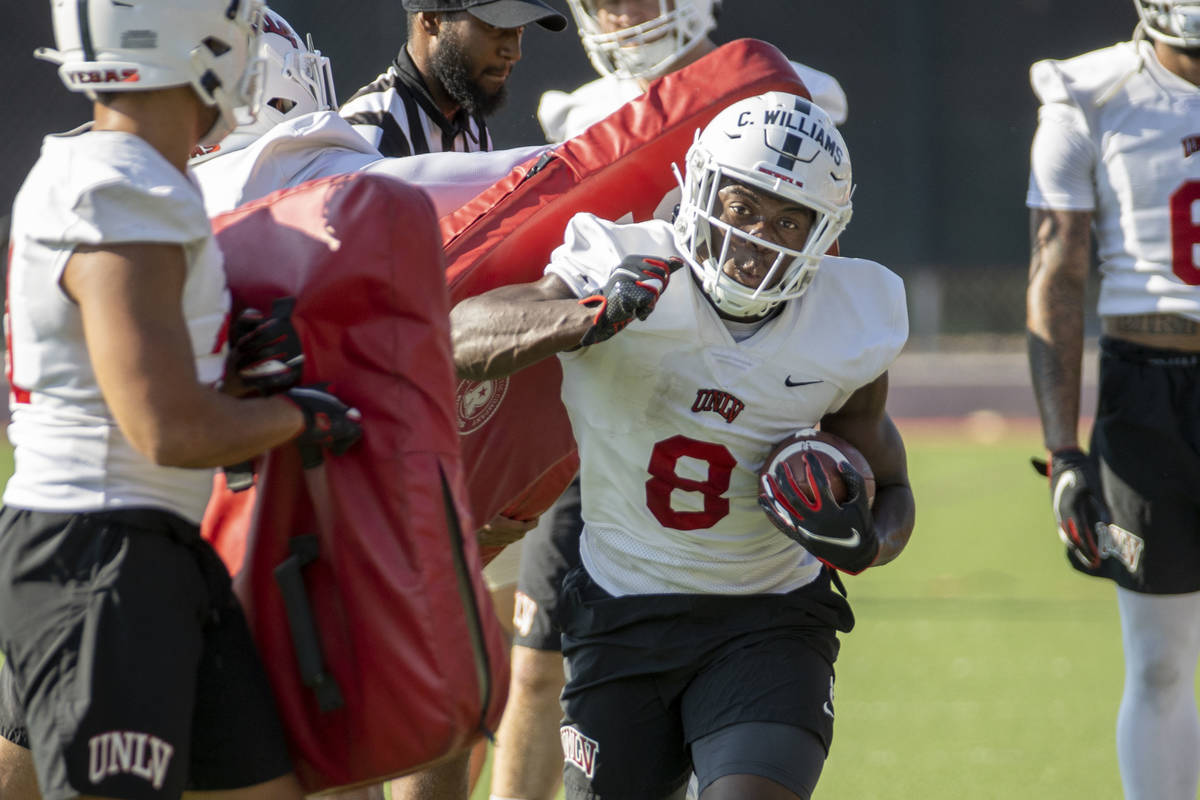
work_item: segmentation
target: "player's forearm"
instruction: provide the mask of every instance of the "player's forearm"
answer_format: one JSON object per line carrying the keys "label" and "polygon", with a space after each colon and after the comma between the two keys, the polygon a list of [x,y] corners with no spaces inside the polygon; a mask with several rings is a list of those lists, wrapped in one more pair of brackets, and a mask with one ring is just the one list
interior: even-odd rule
{"label": "player's forearm", "polygon": [[465,300],[453,308],[450,315],[451,336],[455,366],[459,377],[472,380],[486,380],[508,376],[555,354],[578,346],[582,337],[591,326],[594,313],[573,299],[563,299],[516,303],[495,299],[490,293]]}
{"label": "player's forearm", "polygon": [[1031,257],[1027,301],[1027,343],[1032,383],[1042,423],[1045,444],[1051,450],[1077,446],[1082,363],[1085,289],[1090,262],[1091,213],[1035,209],[1031,214]]}
{"label": "player's forearm", "polygon": [[1052,451],[1077,445],[1081,383],[1084,320],[1082,283],[1062,278],[1035,276],[1030,284],[1028,302],[1027,345],[1032,384],[1042,424],[1045,445]]}
{"label": "player's forearm", "polygon": [[879,553],[873,565],[878,566],[888,563],[897,558],[907,545],[914,529],[915,521],[915,499],[910,486],[897,484],[877,488],[872,514],[876,530],[880,543]]}
{"label": "player's forearm", "polygon": [[291,440],[304,429],[304,414],[292,403],[280,397],[239,400],[198,385],[194,394],[179,406],[149,410],[141,422],[121,427],[136,449],[157,465],[187,468],[211,468],[244,461]]}

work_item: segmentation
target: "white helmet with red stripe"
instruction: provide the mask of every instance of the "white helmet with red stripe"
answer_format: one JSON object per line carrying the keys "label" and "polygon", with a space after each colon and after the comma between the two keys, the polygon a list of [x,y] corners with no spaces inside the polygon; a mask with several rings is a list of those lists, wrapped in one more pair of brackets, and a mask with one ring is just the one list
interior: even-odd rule
{"label": "white helmet with red stripe", "polygon": [[239,126],[214,148],[200,148],[189,162],[196,165],[217,156],[245,148],[278,124],[314,112],[337,109],[337,101],[329,58],[313,48],[311,36],[303,39],[283,17],[268,9],[264,13],[258,53],[265,66],[260,108],[254,122]]}
{"label": "white helmet with red stripe", "polygon": [[234,109],[245,109],[250,117],[257,102],[260,68],[256,55],[259,24],[263,8],[262,0],[51,0],[56,49],[40,48],[34,55],[58,64],[60,76],[67,88],[95,99],[96,93],[138,91],[190,85],[205,104],[219,110],[219,117],[202,141],[207,144],[218,141],[238,124]]}
{"label": "white helmet with red stripe", "polygon": [[609,0],[568,0],[585,50],[592,64],[601,75],[614,75],[618,77],[650,79],[665,74],[674,63],[712,30],[716,24],[714,7],[719,4],[714,0],[642,0],[642,2],[657,2],[658,14],[650,20],[615,31],[605,31],[600,20],[600,10]]}
{"label": "white helmet with red stripe", "polygon": [[[675,223],[675,239],[715,307],[736,317],[759,317],[784,301],[798,297],[808,288],[821,260],[849,222],[852,212],[852,171],[847,147],[828,114],[810,101],[788,93],[772,92],[739,101],[721,111],[698,135],[686,156],[686,178],[681,179],[682,199]],[[813,210],[814,220],[804,245],[796,251],[742,231],[720,219],[721,209],[717,191],[731,181],[756,188]],[[773,265],[757,288],[742,285],[722,271],[731,241],[736,237],[775,254]]]}

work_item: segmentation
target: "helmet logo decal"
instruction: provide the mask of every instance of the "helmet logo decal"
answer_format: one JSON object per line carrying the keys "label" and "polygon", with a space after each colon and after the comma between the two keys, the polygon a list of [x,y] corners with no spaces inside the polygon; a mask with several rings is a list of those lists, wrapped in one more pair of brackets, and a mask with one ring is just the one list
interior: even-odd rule
{"label": "helmet logo decal", "polygon": [[263,16],[262,32],[276,34],[288,40],[294,48],[301,49],[301,45],[299,40],[294,33],[273,14],[268,13]]}

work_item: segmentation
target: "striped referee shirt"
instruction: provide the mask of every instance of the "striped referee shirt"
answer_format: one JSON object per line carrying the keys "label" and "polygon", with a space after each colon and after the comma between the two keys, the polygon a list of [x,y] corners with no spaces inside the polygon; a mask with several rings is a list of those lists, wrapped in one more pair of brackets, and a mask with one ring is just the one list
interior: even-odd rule
{"label": "striped referee shirt", "polygon": [[385,157],[402,157],[418,154],[452,151],[467,152],[491,151],[492,142],[482,116],[469,114],[461,108],[448,120],[439,108],[405,46],[385,73],[353,95],[338,111],[357,131]]}

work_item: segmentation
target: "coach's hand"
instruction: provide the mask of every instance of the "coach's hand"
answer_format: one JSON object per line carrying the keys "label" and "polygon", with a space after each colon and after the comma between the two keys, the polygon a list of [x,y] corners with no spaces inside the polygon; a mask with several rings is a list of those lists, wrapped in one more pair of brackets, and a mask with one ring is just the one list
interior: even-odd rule
{"label": "coach's hand", "polygon": [[230,339],[232,343],[229,362],[243,386],[263,394],[268,394],[290,388],[300,382],[305,359],[299,337],[290,319],[296,298],[289,297],[274,300],[269,316],[256,309],[245,309],[232,324]]}
{"label": "coach's hand", "polygon": [[328,391],[328,383],[292,388],[281,395],[296,405],[304,414],[305,428],[294,441],[301,446],[314,446],[329,450],[338,456],[346,451],[362,436],[361,413],[355,408],[349,407]]}
{"label": "coach's hand", "polygon": [[599,294],[580,299],[582,305],[598,304],[592,325],[581,339],[580,346],[588,346],[609,339],[634,319],[646,319],[668,284],[671,273],[683,266],[683,261],[676,257],[664,259],[639,255],[627,255],[616,268]]}
{"label": "coach's hand", "polygon": [[1052,504],[1060,535],[1072,557],[1087,569],[1094,570],[1100,566],[1102,556],[1099,545],[1103,532],[1111,521],[1111,516],[1102,496],[1099,475],[1093,460],[1078,448],[1065,448],[1051,454],[1049,463],[1034,460],[1035,469],[1049,478]]}
{"label": "coach's hand", "polygon": [[849,493],[841,505],[835,500],[828,478],[815,454],[804,453],[805,475],[797,477],[786,462],[780,462],[773,472],[762,474],[758,501],[768,517],[779,529],[827,565],[850,574],[858,574],[874,563],[879,551],[879,540],[875,530],[863,479],[850,464],[842,464],[840,473]]}

